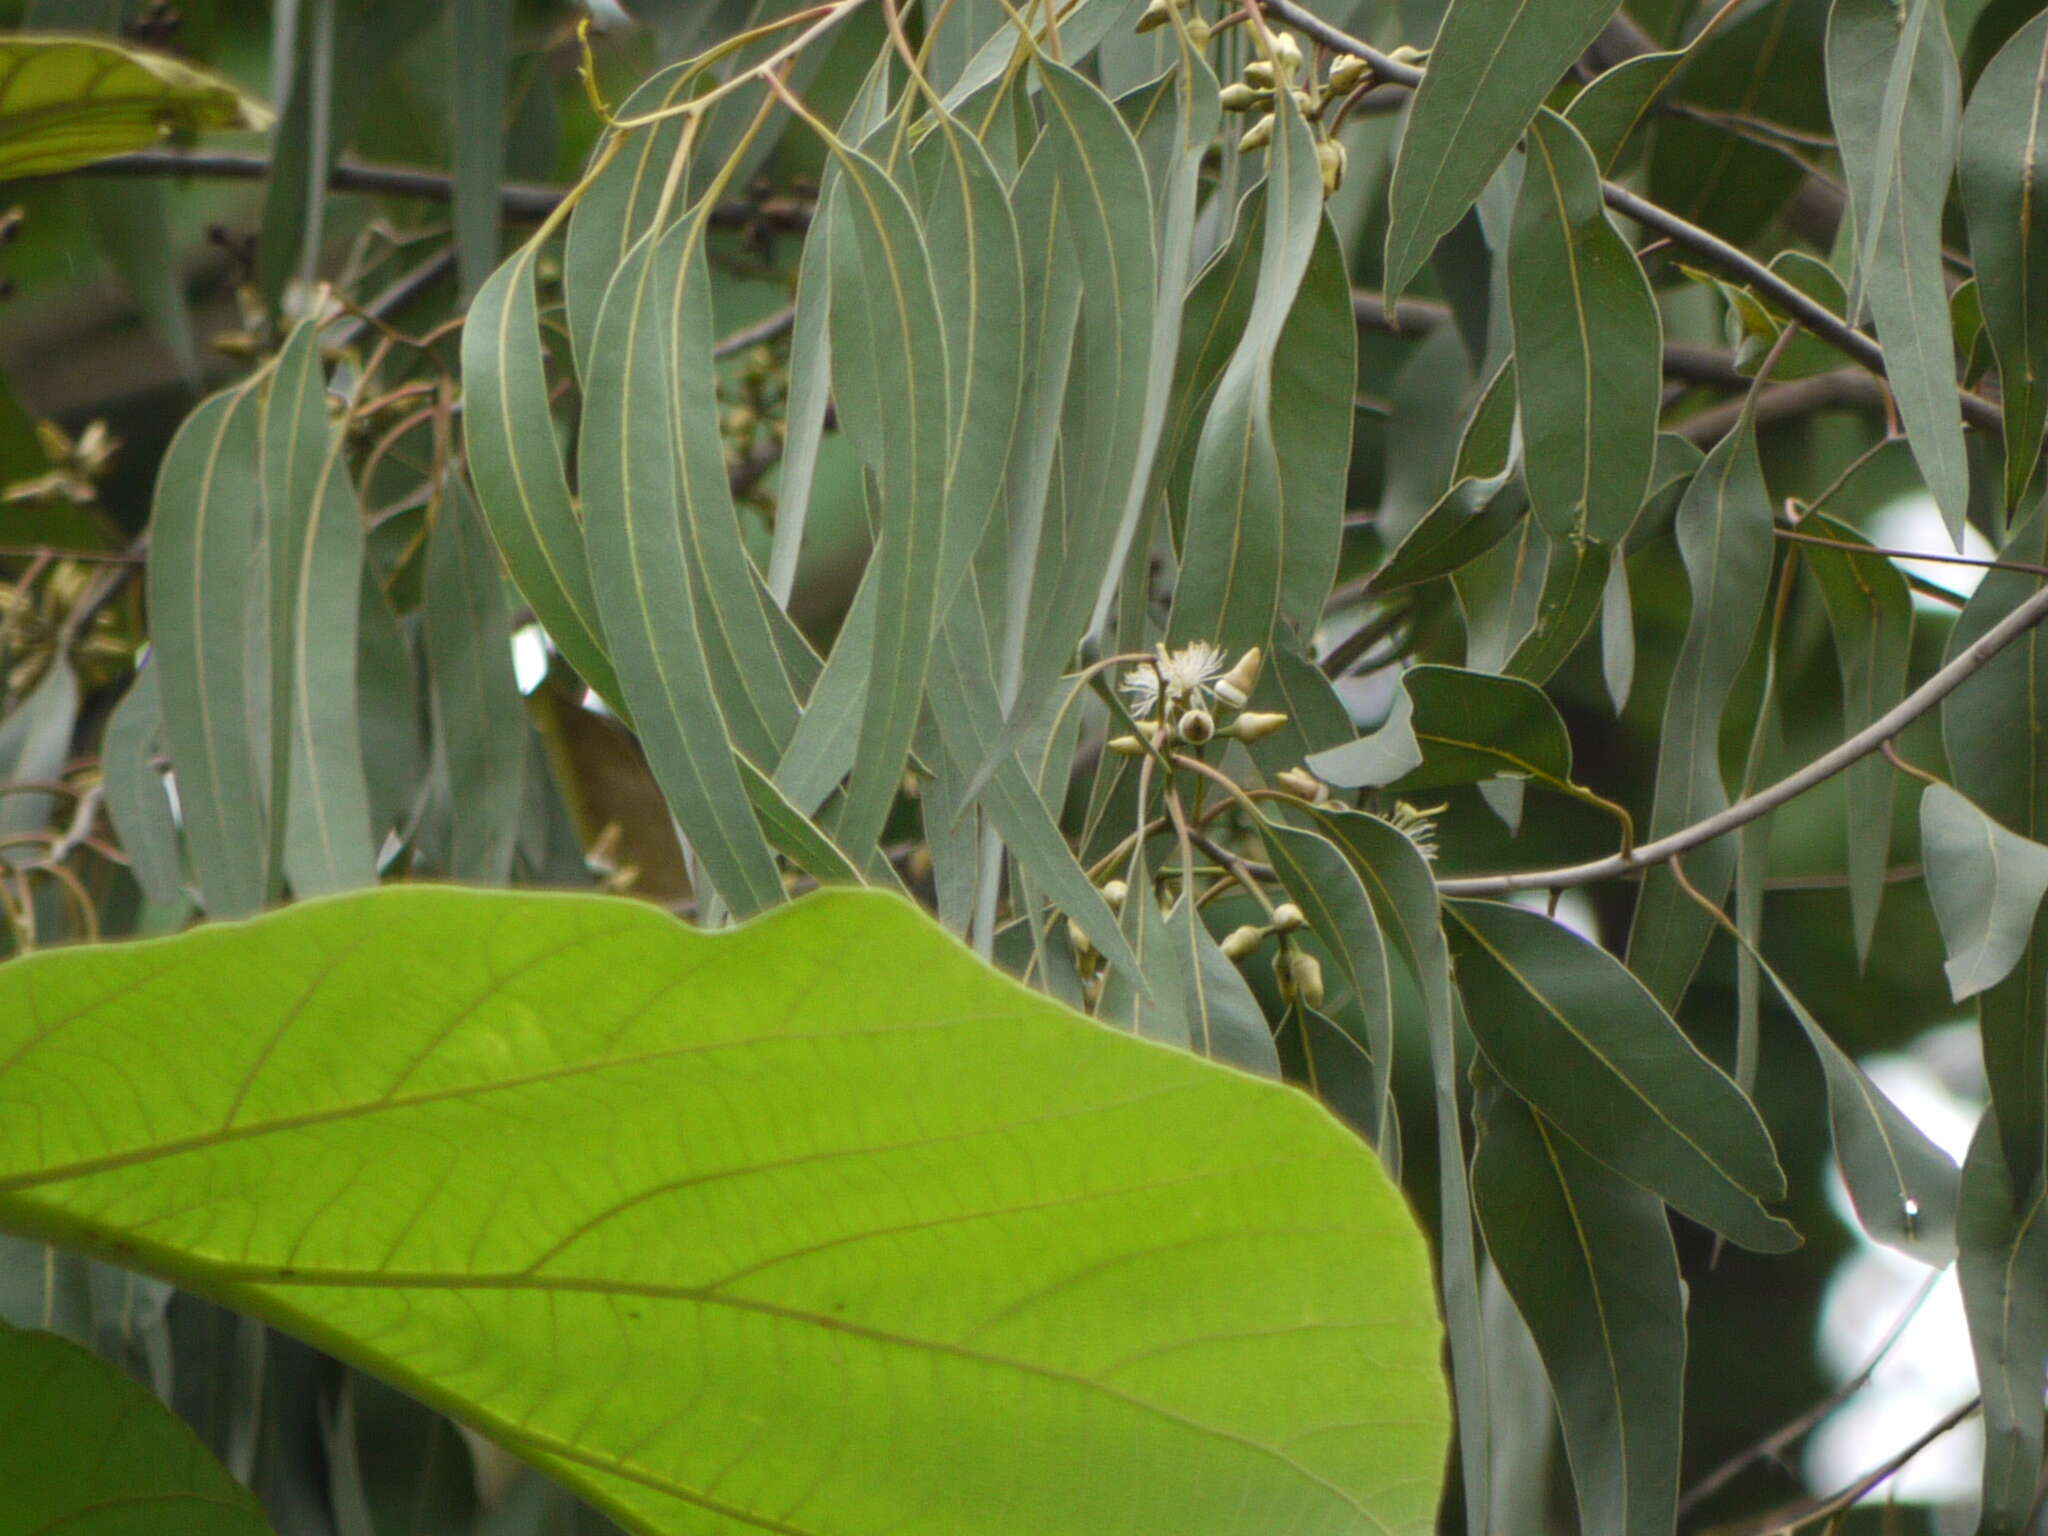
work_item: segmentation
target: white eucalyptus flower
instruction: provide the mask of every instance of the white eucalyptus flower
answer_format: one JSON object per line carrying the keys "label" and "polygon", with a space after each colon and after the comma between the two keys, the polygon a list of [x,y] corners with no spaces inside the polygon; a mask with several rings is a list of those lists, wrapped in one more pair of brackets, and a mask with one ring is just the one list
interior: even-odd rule
{"label": "white eucalyptus flower", "polygon": [[1162,645],[1157,648],[1157,660],[1128,668],[1121,686],[1130,699],[1133,713],[1142,716],[1151,715],[1160,701],[1162,677],[1167,704],[1193,706],[1205,697],[1212,682],[1224,671],[1226,658],[1222,650],[1207,641],[1194,641],[1171,653]]}

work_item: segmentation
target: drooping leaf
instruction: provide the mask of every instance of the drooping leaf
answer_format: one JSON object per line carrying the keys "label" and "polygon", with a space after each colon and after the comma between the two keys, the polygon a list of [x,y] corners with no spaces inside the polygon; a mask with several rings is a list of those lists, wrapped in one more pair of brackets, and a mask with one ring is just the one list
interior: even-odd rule
{"label": "drooping leaf", "polygon": [[1753,938],[1738,927],[1734,933],[1746,959],[1769,981],[1802,1030],[1819,1061],[1826,1084],[1829,1119],[1836,1160],[1860,1222],[1869,1236],[1934,1267],[1944,1266],[1955,1258],[1959,1177],[1954,1160],[1913,1123],[1832,1038],[1773,967],[1765,961]]}
{"label": "drooping leaf", "polygon": [[462,332],[463,416],[468,465],[479,505],[516,584],[554,643],[586,682],[619,711],[627,708],[604,644],[580,517],[571,496],[551,412],[533,283],[538,242],[524,246],[485,282],[470,306]]}
{"label": "drooping leaf", "polygon": [[[2019,637],[1945,699],[1941,708],[1942,733],[1955,789],[1994,821],[2034,842],[2048,842],[2048,639],[2037,629]],[[2021,964],[1979,999],[1979,1018],[1987,1081],[2015,1187],[2030,1195],[2048,1160],[2048,1041],[2040,1022],[2048,1013],[2048,917],[2039,917]],[[2036,589],[2036,579],[2018,570],[1990,569],[1953,626],[1948,655],[1955,658]],[[2000,553],[2008,560],[2040,564],[2048,551],[2048,516],[2037,497]]]}
{"label": "drooping leaf", "polygon": [[5,1477],[7,1520],[15,1530],[82,1536],[267,1536],[271,1529],[255,1496],[209,1454],[198,1438],[143,1385],[100,1357],[52,1333],[20,1331],[0,1326],[0,1477]]}
{"label": "drooping leaf", "polygon": [[1688,1215],[1757,1251],[1780,1252],[1798,1246],[1798,1235],[1760,1203],[1782,1199],[1786,1186],[1767,1132],[1742,1092],[1690,1041],[1656,1000],[1615,958],[1538,913],[1495,903],[1461,902],[1449,907],[1458,981],[1472,1028],[1488,1060],[1511,1089],[1592,1155]]}
{"label": "drooping leaf", "polygon": [[158,143],[167,133],[194,133],[211,128],[270,126],[269,111],[222,77],[164,54],[101,37],[17,32],[0,39],[0,181],[54,174]]}
{"label": "drooping leaf", "polygon": [[1480,1096],[1472,1188],[1489,1255],[1533,1336],[1556,1398],[1584,1530],[1659,1536],[1672,1531],[1676,1519],[1686,1348],[1684,1294],[1667,1216],[1660,1201],[1593,1159],[1520,1100],[1497,1086]]}
{"label": "drooping leaf", "polygon": [[1446,9],[1410,114],[1390,183],[1385,282],[1389,296],[1399,296],[1428,259],[1437,241],[1465,214],[1559,79],[1606,25],[1616,8],[1612,0],[1528,0],[1505,15],[1485,0],[1454,0]]}
{"label": "drooping leaf", "polygon": [[[1446,1432],[1426,1250],[1398,1195],[1357,1140],[1296,1093],[1101,1029],[991,972],[903,902],[871,893],[830,892],[730,934],[690,933],[650,906],[601,898],[392,887],[143,946],[50,952],[0,971],[0,1225],[113,1252],[293,1329],[492,1435],[642,1532],[701,1533],[764,1523],[813,1532],[1216,1532],[1429,1530]],[[252,984],[193,1006],[197,980],[232,973]]]}
{"label": "drooping leaf", "polygon": [[[1913,633],[1912,597],[1903,573],[1889,561],[1853,551],[1869,546],[1862,536],[1823,514],[1808,518],[1807,528],[1844,546],[1841,552],[1810,543],[1801,547],[1801,558],[1819,586],[1832,630],[1842,681],[1844,735],[1859,732],[1904,697]],[[1867,961],[1885,887],[1895,783],[1892,766],[1875,753],[1845,770],[1844,789],[1851,905],[1859,960]]]}
{"label": "drooping leaf", "polygon": [[1941,254],[1941,216],[1956,158],[1960,86],[1943,7],[1937,0],[1833,0],[1826,37],[1829,103],[1862,247],[1856,273],[1885,349],[1887,374],[1917,463],[1954,539],[1959,542],[1968,500],[1968,470],[1954,367],[1952,330]]}
{"label": "drooping leaf", "polygon": [[579,466],[594,598],[623,696],[669,807],[720,898],[743,916],[783,900],[781,881],[734,762],[735,746],[713,684],[696,614],[676,509],[680,496],[670,413],[671,373],[651,276],[652,239],[637,245],[614,277],[593,338],[585,390]]}
{"label": "drooping leaf", "polygon": [[1958,1278],[1983,1400],[1984,1448],[1980,1536],[2018,1536],[2030,1526],[2043,1459],[2042,1362],[2048,1355],[2048,1220],[2043,1220],[2048,1184],[2036,1177],[2031,1194],[2024,1193],[2007,1167],[1995,1107],[1980,1122],[1964,1164],[1958,1227]]}
{"label": "drooping leaf", "polygon": [[1259,832],[1278,880],[1337,963],[1349,997],[1338,1001],[1359,1020],[1372,1061],[1375,1102],[1379,1105],[1372,1122],[1372,1138],[1378,1146],[1391,1127],[1391,1089],[1395,1041],[1388,959],[1379,921],[1357,874],[1332,842],[1316,832],[1273,819],[1260,823]]}
{"label": "drooping leaf", "polygon": [[2048,145],[2048,16],[2038,16],[2015,32],[1979,76],[1962,121],[1959,178],[1985,331],[1998,362],[2006,445],[2004,495],[2008,508],[2019,501],[2039,455],[2048,416],[2048,199],[2041,182]]}
{"label": "drooping leaf", "polygon": [[1923,793],[1919,812],[1928,891],[1948,954],[1946,969],[1953,998],[1959,1002],[2001,982],[2021,959],[2032,936],[2042,895],[2048,892],[2048,848],[2008,830],[1947,785],[1934,784]]}
{"label": "drooping leaf", "polygon": [[[1754,421],[1749,414],[1717,445],[1689,484],[1676,515],[1676,535],[1691,588],[1691,611],[1667,697],[1659,742],[1656,783],[1648,836],[1658,838],[1712,815],[1730,803],[1719,757],[1721,726],[1728,698],[1760,621],[1775,556],[1772,511],[1757,448]],[[1666,1009],[1676,1007],[1700,961],[1713,920],[1696,906],[1667,871],[1652,869],[1645,876],[1628,945],[1628,965]],[[1687,853],[1685,869],[1694,886],[1711,901],[1724,895],[1733,873],[1735,847],[1725,839]]]}
{"label": "drooping leaf", "polygon": [[424,628],[438,770],[445,775],[454,815],[449,873],[458,879],[491,884],[508,881],[524,806],[527,723],[511,660],[511,617],[496,555],[463,483],[452,479],[428,548],[424,590]]}
{"label": "drooping leaf", "polygon": [[1205,1055],[1263,1076],[1279,1077],[1280,1064],[1271,1027],[1243,974],[1223,953],[1192,905],[1183,899],[1166,916],[1165,923],[1183,970],[1183,994],[1192,1045]]}
{"label": "drooping leaf", "polygon": [[1372,902],[1382,931],[1407,967],[1423,1000],[1435,1115],[1440,1208],[1441,1284],[1460,1434],[1461,1473],[1469,1520],[1475,1529],[1490,1529],[1492,1440],[1485,1408],[1491,1375],[1480,1295],[1480,1276],[1460,1096],[1460,1022],[1436,884],[1427,861],[1409,837],[1379,817],[1340,808],[1322,808],[1316,818],[1351,861]]}
{"label": "drooping leaf", "polygon": [[1573,765],[1570,738],[1555,706],[1540,689],[1522,680],[1426,663],[1403,672],[1387,721],[1369,736],[1311,756],[1308,767],[1325,781],[1340,787],[1369,787],[1403,791],[1470,783],[1505,775],[1556,785],[1569,784]]}
{"label": "drooping leaf", "polygon": [[454,0],[451,10],[453,38],[448,98],[456,249],[463,294],[474,295],[497,264],[502,215],[501,184],[504,178],[508,143],[505,119],[515,17],[512,0]]}
{"label": "drooping leaf", "polygon": [[248,714],[247,598],[256,570],[262,495],[257,398],[245,388],[212,396],[188,416],[167,450],[158,477],[152,515],[153,546],[147,572],[153,665],[160,669],[165,741],[173,767],[180,811],[201,906],[213,917],[234,917],[254,912],[264,901],[267,834],[257,752]]}
{"label": "drooping leaf", "polygon": [[1584,142],[1565,120],[1545,110],[1529,126],[1528,153],[1507,262],[1524,454],[1524,477],[1533,511],[1553,538],[1616,544],[1626,535],[1647,494],[1655,453],[1661,378],[1662,329],[1654,297],[1630,246],[1608,221],[1601,198],[1599,170]]}
{"label": "drooping leaf", "polygon": [[1612,172],[1636,130],[1689,55],[1689,49],[1638,54],[1609,67],[1574,97],[1563,114],[1589,147],[1602,176]]}
{"label": "drooping leaf", "polygon": [[[38,682],[0,722],[0,784],[21,785],[62,780],[69,757],[81,702],[80,680],[68,654],[59,649],[51,655]],[[56,814],[59,796],[55,790],[24,788],[0,797],[0,838],[43,832]],[[40,844],[12,841],[0,845],[0,860],[17,866],[36,861],[44,851]]]}
{"label": "drooping leaf", "polygon": [[150,901],[166,905],[184,899],[177,824],[160,773],[151,765],[162,736],[162,712],[158,670],[146,665],[137,675],[110,716],[102,739],[101,764],[110,818],[139,885]]}

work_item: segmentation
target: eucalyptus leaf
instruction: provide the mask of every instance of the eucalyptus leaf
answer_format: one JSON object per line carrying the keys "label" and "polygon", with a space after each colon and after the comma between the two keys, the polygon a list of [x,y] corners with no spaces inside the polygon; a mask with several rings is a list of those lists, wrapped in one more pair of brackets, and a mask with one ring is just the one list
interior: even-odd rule
{"label": "eucalyptus leaf", "polygon": [[1979,1531],[1984,1536],[2018,1536],[2031,1525],[2043,1457],[2042,1362],[2048,1355],[2048,1221],[2043,1221],[2048,1185],[2036,1177],[2031,1194],[2025,1194],[2006,1166],[1995,1108],[1981,1120],[1964,1164],[1958,1228],[1960,1289],[1983,1399],[1985,1445]]}
{"label": "eucalyptus leaf", "polygon": [[1948,954],[1946,969],[1952,995],[1959,1002],[2000,982],[2019,963],[2032,936],[2042,895],[2048,892],[2048,848],[2008,830],[1946,784],[1932,784],[1922,793],[1920,823],[1928,889]]}
{"label": "eucalyptus leaf", "polygon": [[1450,906],[1458,981],[1473,1030],[1487,1059],[1511,1089],[1595,1157],[1680,1210],[1746,1247],[1765,1252],[1785,1252],[1800,1243],[1792,1227],[1763,1208],[1785,1194],[1784,1177],[1763,1124],[1736,1085],[1693,1045],[1646,989],[1615,959],[1539,913],[1497,903],[1463,902]]}
{"label": "eucalyptus leaf", "polygon": [[1422,665],[1405,671],[1388,720],[1371,735],[1312,756],[1308,765],[1320,777],[1338,787],[1371,787],[1402,791],[1471,783],[1503,774],[1555,785],[1569,784],[1572,768],[1571,740],[1555,707],[1539,688],[1521,680],[1437,665]]}

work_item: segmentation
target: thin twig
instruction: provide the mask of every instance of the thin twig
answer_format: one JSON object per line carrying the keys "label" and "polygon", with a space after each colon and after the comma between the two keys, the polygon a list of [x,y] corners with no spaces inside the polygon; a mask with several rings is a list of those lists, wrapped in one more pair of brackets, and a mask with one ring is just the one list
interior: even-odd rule
{"label": "thin twig", "polygon": [[1805,534],[1780,526],[1774,530],[1778,538],[1827,548],[1850,555],[1954,564],[1993,570],[2002,570],[2037,576],[2048,576],[2048,565],[2008,560],[1849,543],[1821,536]]}
{"label": "thin twig", "polygon": [[[1775,272],[1720,237],[1614,182],[1602,181],[1602,197],[1608,207],[1734,275],[1814,335],[1833,344],[1863,366],[1881,375],[1888,371],[1883,346]],[[1329,48],[1366,59],[1380,78],[1393,85],[1416,87],[1423,77],[1423,70],[1402,63],[1322,20],[1292,0],[1259,0],[1265,11]],[[2000,430],[2002,417],[1998,405],[1971,392],[1958,390],[1962,413],[1972,424],[1994,433]]]}
{"label": "thin twig", "polygon": [[1947,1414],[1897,1452],[1834,1494],[1789,1505],[1750,1523],[1732,1528],[1725,1536],[1781,1536],[1833,1516],[1855,1505],[1934,1443],[1979,1411],[1982,1399],[1973,1398]]}
{"label": "thin twig", "polygon": [[2037,591],[1878,720],[1784,778],[1716,814],[1630,851],[1571,866],[1441,881],[1440,890],[1447,896],[1484,896],[1585,885],[1664,862],[1753,821],[1874,752],[1936,706],[2010,644],[2048,617],[2048,586]]}

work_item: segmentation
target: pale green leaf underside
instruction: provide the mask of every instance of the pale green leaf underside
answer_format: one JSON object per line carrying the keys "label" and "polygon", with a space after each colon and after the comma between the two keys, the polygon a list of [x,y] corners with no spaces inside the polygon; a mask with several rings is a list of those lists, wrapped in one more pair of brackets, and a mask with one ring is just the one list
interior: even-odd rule
{"label": "pale green leaf underside", "polygon": [[1403,1204],[1362,1144],[1299,1094],[1090,1024],[990,971],[905,903],[873,892],[827,892],[728,934],[691,932],[648,906],[606,898],[391,887],[153,943],[43,954],[0,970],[0,1226],[117,1256],[293,1329],[497,1435],[644,1532],[1342,1534],[1429,1528],[1447,1430],[1427,1254]]}

